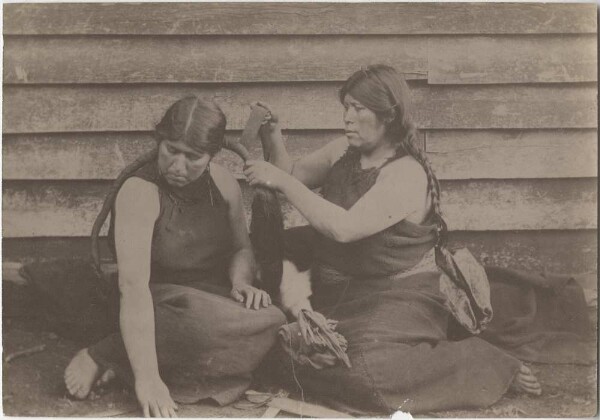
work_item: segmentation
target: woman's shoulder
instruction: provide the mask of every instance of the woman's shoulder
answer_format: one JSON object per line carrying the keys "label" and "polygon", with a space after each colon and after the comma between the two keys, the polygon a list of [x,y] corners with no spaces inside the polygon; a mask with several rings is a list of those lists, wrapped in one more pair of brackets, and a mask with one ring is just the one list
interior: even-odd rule
{"label": "woman's shoulder", "polygon": [[157,215],[160,208],[158,186],[151,182],[136,176],[134,176],[127,179],[120,188],[115,201],[117,212],[121,214],[124,209],[128,213],[134,213],[139,215],[143,219],[143,214],[149,217],[153,217]]}
{"label": "woman's shoulder", "polygon": [[141,202],[146,203],[158,197],[158,186],[155,184],[145,179],[136,176],[132,176],[125,181],[119,190],[117,197],[117,202],[124,201],[134,203],[139,203]]}
{"label": "woman's shoulder", "polygon": [[119,191],[119,194],[130,195],[130,194],[142,196],[143,195],[157,193],[158,191],[158,186],[154,183],[146,179],[136,176],[132,176],[125,180]]}
{"label": "woman's shoulder", "polygon": [[235,195],[240,193],[240,189],[238,181],[228,169],[221,165],[213,162],[210,163],[210,173],[212,177],[215,184],[223,196],[227,201]]}
{"label": "woman's shoulder", "polygon": [[392,161],[381,169],[380,174],[387,178],[392,178],[400,182],[404,181],[412,183],[416,186],[421,185],[427,186],[427,173],[421,164],[412,156],[408,155],[394,160]]}

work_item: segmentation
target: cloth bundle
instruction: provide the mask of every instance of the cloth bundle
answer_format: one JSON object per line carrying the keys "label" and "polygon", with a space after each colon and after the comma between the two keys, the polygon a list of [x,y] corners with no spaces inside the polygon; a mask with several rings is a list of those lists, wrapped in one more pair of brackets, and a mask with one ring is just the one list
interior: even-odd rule
{"label": "cloth bundle", "polygon": [[338,361],[342,361],[348,369],[352,367],[346,352],[348,345],[347,341],[342,335],[335,331],[338,321],[327,319],[317,311],[301,310],[298,315],[298,321],[282,326],[278,333],[284,351],[297,363],[304,366],[311,366],[315,369],[319,370],[329,366],[334,366]]}

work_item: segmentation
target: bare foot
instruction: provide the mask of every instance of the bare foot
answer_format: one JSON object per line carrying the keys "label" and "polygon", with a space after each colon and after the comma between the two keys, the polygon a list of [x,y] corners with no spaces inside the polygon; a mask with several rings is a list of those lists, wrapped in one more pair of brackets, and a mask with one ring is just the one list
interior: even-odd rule
{"label": "bare foot", "polygon": [[78,399],[85,399],[91,391],[92,387],[100,374],[100,368],[90,356],[87,349],[82,349],[75,355],[67,367],[64,374],[64,378],[67,389],[72,396]]}
{"label": "bare foot", "polygon": [[514,391],[518,393],[524,393],[538,396],[542,394],[541,386],[537,379],[533,374],[529,368],[522,363],[510,387]]}

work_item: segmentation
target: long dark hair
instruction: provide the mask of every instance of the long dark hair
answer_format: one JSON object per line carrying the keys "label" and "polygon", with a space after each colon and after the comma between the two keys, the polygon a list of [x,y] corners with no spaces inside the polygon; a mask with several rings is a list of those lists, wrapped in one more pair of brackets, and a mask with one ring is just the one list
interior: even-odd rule
{"label": "long dark hair", "polygon": [[431,202],[434,220],[438,227],[438,246],[444,245],[447,237],[447,225],[442,216],[440,201],[440,189],[439,182],[424,151],[418,145],[417,128],[412,118],[412,114],[409,88],[402,75],[390,66],[382,64],[375,64],[357,71],[350,76],[339,91],[339,98],[342,103],[348,93],[363,105],[375,113],[379,119],[386,123],[386,132],[393,141],[396,148],[396,156],[400,157],[408,154],[421,164],[426,173],[428,181],[428,193],[431,197]]}
{"label": "long dark hair", "polygon": [[179,100],[169,107],[162,119],[155,127],[155,136],[157,140],[183,141],[194,149],[202,153],[209,153],[212,157],[223,147],[226,124],[226,118],[220,107],[213,101],[194,96],[189,96]]}
{"label": "long dark hair", "polygon": [[[154,136],[159,144],[162,140],[182,141],[201,153],[209,153],[212,157],[223,147],[226,123],[226,118],[220,107],[213,101],[204,99],[194,96],[190,96],[179,100],[170,106],[161,120],[155,127]],[[119,190],[125,181],[139,169],[148,163],[157,159],[158,148],[156,147],[125,167],[117,177],[106,196],[101,209],[92,227],[91,240],[91,252],[93,265],[100,276],[102,272],[100,262],[99,239],[100,231],[112,208]],[[114,220],[111,218],[111,227]]]}

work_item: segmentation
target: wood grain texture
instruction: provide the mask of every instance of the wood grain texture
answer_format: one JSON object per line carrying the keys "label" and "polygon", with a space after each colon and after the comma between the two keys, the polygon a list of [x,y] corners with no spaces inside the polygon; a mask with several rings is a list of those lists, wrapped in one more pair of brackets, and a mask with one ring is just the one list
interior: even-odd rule
{"label": "wood grain texture", "polygon": [[521,230],[544,229],[587,229],[596,227],[597,180],[593,178],[585,179],[495,180],[446,181],[441,183],[442,189],[442,209],[451,230]]}
{"label": "wood grain texture", "polygon": [[[451,247],[468,247],[476,257],[486,264],[522,269],[533,270],[540,272],[546,269],[551,272],[562,273],[584,273],[597,269],[597,230],[584,230],[566,231],[548,230],[546,231],[504,231],[472,232],[458,231],[450,233],[449,243]],[[56,237],[52,238],[4,238],[3,243],[3,260],[11,262],[26,262],[43,259],[89,257],[90,242],[88,237],[79,237],[63,238]],[[103,260],[112,258],[105,241],[102,237],[100,243]]]}
{"label": "wood grain texture", "polygon": [[595,36],[567,36],[422,37],[376,36],[367,37],[347,36],[310,37],[304,36],[271,37],[267,36],[173,37],[6,37],[4,47],[4,82],[13,84],[96,83],[182,83],[207,82],[344,81],[351,73],[362,66],[377,62],[393,65],[409,79],[428,79],[431,84],[554,83],[596,81],[597,42]]}
{"label": "wood grain texture", "polygon": [[[114,179],[125,166],[147,151],[151,150],[156,144],[151,133],[141,132],[129,133],[89,133],[6,135],[3,140],[3,178],[15,180],[67,180]],[[292,157],[298,158],[306,155],[342,135],[342,131],[304,131],[284,132],[287,146]],[[223,150],[215,156],[214,161],[228,168],[238,178],[243,176],[241,159],[231,151]],[[261,144],[257,141],[248,148],[253,159],[263,159]],[[226,138],[240,138],[240,130],[226,133]]]}
{"label": "wood grain texture", "polygon": [[4,83],[30,84],[79,83],[160,83],[298,81],[343,81],[362,66],[377,62],[384,62],[394,66],[409,79],[427,78],[427,39],[423,37],[378,36],[369,38],[349,36],[316,37],[270,37],[262,36],[236,37],[38,37],[6,37],[4,47]]}
{"label": "wood grain texture", "polygon": [[[596,211],[597,187],[595,179],[551,179],[547,180],[509,180],[446,181],[442,183],[442,208],[450,229],[475,231],[496,230],[581,229],[596,228]],[[49,181],[45,182],[5,181],[3,191],[3,232],[5,237],[26,237],[83,236],[88,235],[109,183],[104,181]],[[292,226],[304,223],[304,218],[287,204],[283,207],[287,224]],[[249,210],[252,193],[241,181],[246,206]]]}
{"label": "wood grain texture", "polygon": [[443,37],[430,38],[428,46],[429,63],[428,82],[432,84],[477,84],[524,83],[588,82],[597,80],[597,38],[593,36],[562,36],[555,36]]}
{"label": "wood grain texture", "polygon": [[[228,118],[228,129],[242,129],[249,115],[249,104],[257,100],[265,101],[279,114],[283,129],[339,129],[343,127],[342,110],[337,97],[338,83],[261,84],[257,83],[237,86],[201,85],[151,85],[55,86],[4,86],[3,133],[119,131],[150,131],[170,104],[187,95],[196,94],[215,99],[222,107]],[[597,126],[597,91],[595,85],[522,86],[510,85],[468,86],[428,86],[415,81],[412,93],[418,127],[425,128],[475,129],[480,128],[593,128]]]}
{"label": "wood grain texture", "polygon": [[[427,149],[428,155],[440,179],[469,179],[564,178],[597,177],[597,130],[575,130],[433,130],[427,132]],[[131,132],[127,133],[73,133],[4,135],[3,140],[3,179],[8,180],[69,180],[114,179],[123,167],[154,146],[155,142],[150,132]],[[344,134],[336,130],[284,131],[288,152],[294,159],[302,157]],[[227,167],[236,177],[240,178],[242,166],[240,159],[232,153],[224,150],[215,156],[215,161]],[[251,157],[262,160],[262,149],[257,141],[250,148]],[[230,131],[226,137],[235,138],[240,137],[240,131]]]}
{"label": "wood grain texture", "polygon": [[[109,187],[113,183],[106,181],[60,181],[38,182],[14,181],[4,183],[3,194],[3,236],[8,237],[42,237],[65,236],[84,236],[91,234],[91,228],[100,209]],[[282,209],[287,226],[295,226],[306,223],[305,219],[284,200],[282,200]],[[252,189],[247,186],[245,182],[241,181],[244,204],[247,214],[248,224],[253,193]],[[104,236],[108,229],[108,219],[101,232]]]}
{"label": "wood grain texture", "polygon": [[592,33],[596,31],[596,7],[592,4],[442,3],[382,3],[378,4],[316,3],[178,3],[88,4],[7,4],[4,10],[4,34],[137,34],[141,35],[210,34],[421,34],[558,33]]}
{"label": "wood grain texture", "polygon": [[438,177],[444,179],[494,178],[498,179],[521,178],[555,178],[596,177],[598,172],[597,130],[433,130],[426,133],[426,151]]}

